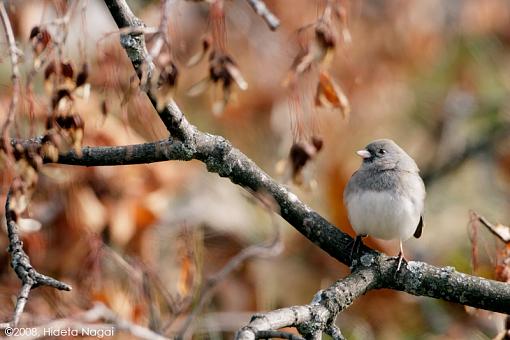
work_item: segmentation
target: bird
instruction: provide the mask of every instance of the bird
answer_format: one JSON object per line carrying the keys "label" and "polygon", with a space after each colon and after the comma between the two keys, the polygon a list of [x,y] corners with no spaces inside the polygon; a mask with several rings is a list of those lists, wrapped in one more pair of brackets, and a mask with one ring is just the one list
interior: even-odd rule
{"label": "bird", "polygon": [[404,256],[403,242],[414,236],[418,238],[422,235],[423,223],[424,204],[426,193],[424,182],[420,176],[418,167],[414,160],[399,146],[392,139],[378,139],[371,142],[363,149],[356,152],[362,159],[362,163],[358,170],[353,173],[344,190],[344,203],[347,209],[349,220],[356,234],[351,255],[356,251],[357,252],[363,237],[368,235],[381,239],[388,240],[397,239],[401,242],[398,257],[397,273],[399,271],[403,260],[407,261]]}

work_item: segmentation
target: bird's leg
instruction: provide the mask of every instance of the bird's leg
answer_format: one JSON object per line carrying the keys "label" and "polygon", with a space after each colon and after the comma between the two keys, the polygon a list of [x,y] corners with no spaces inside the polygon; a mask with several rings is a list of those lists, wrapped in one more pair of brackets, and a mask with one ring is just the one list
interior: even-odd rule
{"label": "bird's leg", "polygon": [[400,249],[399,253],[397,257],[398,261],[397,272],[400,270],[402,262],[404,261],[407,262],[404,255],[403,246],[402,240],[400,240]]}
{"label": "bird's leg", "polygon": [[351,262],[355,255],[357,256],[358,255],[360,246],[363,242],[362,243],[362,238],[368,236],[364,234],[359,234],[361,235],[356,235],[355,240],[354,238],[353,245],[351,251]]}

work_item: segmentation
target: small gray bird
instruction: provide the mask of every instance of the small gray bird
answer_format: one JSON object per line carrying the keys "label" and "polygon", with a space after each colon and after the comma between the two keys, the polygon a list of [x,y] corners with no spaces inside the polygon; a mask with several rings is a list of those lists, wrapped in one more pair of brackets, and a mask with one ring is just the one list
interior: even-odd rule
{"label": "small gray bird", "polygon": [[425,186],[419,174],[419,170],[414,160],[401,148],[393,141],[389,139],[380,139],[372,142],[356,153],[364,159],[361,166],[351,177],[344,192],[344,203],[347,207],[349,219],[354,230],[357,234],[353,249],[361,243],[361,237],[369,235],[382,239],[399,239],[400,243],[397,272],[400,268],[404,255],[402,242],[414,235],[417,239],[421,236],[423,225],[423,215],[425,194]]}

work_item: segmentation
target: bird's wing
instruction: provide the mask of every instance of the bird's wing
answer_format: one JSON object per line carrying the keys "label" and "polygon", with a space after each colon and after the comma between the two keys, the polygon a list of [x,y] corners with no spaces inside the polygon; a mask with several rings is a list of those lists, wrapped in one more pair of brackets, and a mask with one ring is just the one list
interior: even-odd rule
{"label": "bird's wing", "polygon": [[420,237],[422,233],[423,225],[423,217],[424,216],[420,215],[420,219],[416,230],[414,234],[415,239],[416,238],[420,238]]}

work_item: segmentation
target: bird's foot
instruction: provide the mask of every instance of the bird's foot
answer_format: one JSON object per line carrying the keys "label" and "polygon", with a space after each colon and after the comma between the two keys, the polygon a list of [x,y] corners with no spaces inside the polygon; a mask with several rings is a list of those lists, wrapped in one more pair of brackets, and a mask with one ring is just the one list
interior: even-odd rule
{"label": "bird's foot", "polygon": [[361,235],[357,235],[354,240],[353,243],[353,245],[351,249],[351,255],[350,253],[351,262],[356,258],[359,256],[360,245],[363,244],[362,239],[362,238],[368,236],[363,234]]}
{"label": "bird's foot", "polygon": [[396,257],[392,256],[387,258],[386,260],[389,261],[398,261],[396,270],[395,271],[395,275],[399,272],[402,267],[402,265],[404,262],[407,266],[407,260],[403,255],[403,254],[399,252],[399,253]]}
{"label": "bird's foot", "polygon": [[405,262],[407,266],[407,258],[406,260],[402,251],[400,251],[397,257],[398,263],[397,267],[396,272],[399,272],[403,262]]}

